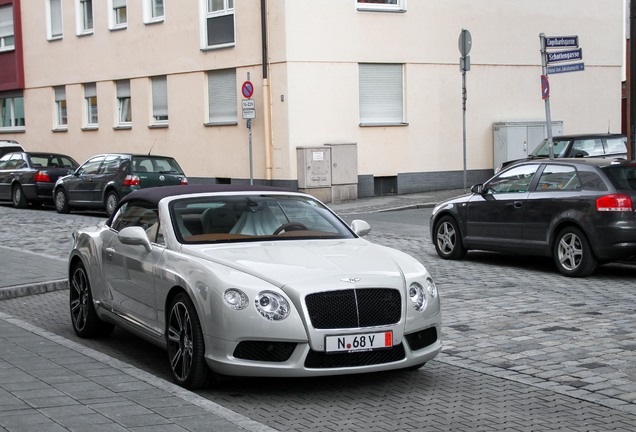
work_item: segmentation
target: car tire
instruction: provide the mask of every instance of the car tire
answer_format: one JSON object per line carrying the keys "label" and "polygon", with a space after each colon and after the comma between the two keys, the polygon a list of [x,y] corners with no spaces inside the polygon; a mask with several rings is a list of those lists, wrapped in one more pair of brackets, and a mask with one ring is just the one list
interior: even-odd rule
{"label": "car tire", "polygon": [[59,188],[55,191],[54,198],[54,202],[57,213],[65,213],[65,214],[70,212],[70,208],[68,202],[68,197],[66,193],[63,188]]}
{"label": "car tire", "polygon": [[15,184],[12,189],[12,200],[14,208],[19,208],[23,209],[28,207],[28,202],[24,194],[23,190],[19,184]]}
{"label": "car tire", "polygon": [[69,303],[72,325],[75,332],[79,337],[86,338],[105,337],[110,335],[114,329],[114,325],[104,322],[98,317],[94,307],[90,283],[85,267],[80,261],[73,266],[69,283]]}
{"label": "car tire", "polygon": [[119,202],[119,198],[118,194],[114,191],[110,190],[107,194],[104,203],[105,210],[108,217],[110,217],[114,212]]}
{"label": "car tire", "polygon": [[166,331],[168,358],[173,378],[178,385],[191,390],[208,386],[212,381],[212,372],[209,368],[204,358],[205,349],[203,335],[199,319],[190,297],[185,292],[178,293],[171,303],[169,310]]}
{"label": "car tire", "polygon": [[459,227],[455,219],[451,216],[446,215],[440,218],[436,223],[433,232],[433,241],[437,252],[440,257],[444,259],[462,259],[466,254],[466,249],[464,248]]}
{"label": "car tire", "polygon": [[581,230],[575,227],[566,227],[558,233],[555,239],[553,251],[553,258],[558,269],[563,275],[571,277],[583,277],[592,274],[598,265],[598,261],[594,255],[592,249],[586,236]]}

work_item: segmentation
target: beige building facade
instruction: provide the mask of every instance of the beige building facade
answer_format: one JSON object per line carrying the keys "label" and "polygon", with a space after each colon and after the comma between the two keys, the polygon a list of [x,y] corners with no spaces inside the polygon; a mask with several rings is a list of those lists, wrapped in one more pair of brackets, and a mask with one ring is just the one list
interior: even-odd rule
{"label": "beige building facade", "polygon": [[[458,40],[462,28],[472,34],[471,67],[467,73],[466,136],[466,161],[469,183],[485,180],[493,171],[493,123],[501,122],[545,121],[545,104],[541,97],[541,61],[539,35],[577,35],[583,53],[584,71],[549,75],[551,118],[563,122],[563,133],[620,132],[624,9],[620,0],[538,0],[530,2],[503,0],[390,0],[384,1],[310,0],[22,0],[21,7],[24,60],[24,127],[0,129],[0,139],[16,139],[27,149],[63,152],[81,161],[102,152],[154,153],[176,157],[191,182],[247,182],[251,172],[255,183],[292,187],[328,186],[309,171],[340,169],[354,170],[355,187],[342,195],[322,195],[323,199],[415,192],[462,186],[464,159],[462,93]],[[242,85],[247,80],[253,84],[254,117],[251,121],[251,143],[242,110]],[[323,167],[326,145],[347,144],[352,151],[331,154],[330,166]]]}

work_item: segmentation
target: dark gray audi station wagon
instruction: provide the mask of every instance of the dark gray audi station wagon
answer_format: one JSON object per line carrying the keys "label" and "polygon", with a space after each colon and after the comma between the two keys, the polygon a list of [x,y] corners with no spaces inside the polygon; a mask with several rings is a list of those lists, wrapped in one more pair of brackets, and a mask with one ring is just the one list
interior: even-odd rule
{"label": "dark gray audi station wagon", "polygon": [[580,277],[592,274],[598,265],[636,255],[636,214],[634,210],[636,199],[636,161],[600,159],[561,159],[519,162],[510,166],[483,184],[473,185],[470,194],[448,200],[437,205],[433,210],[430,223],[431,237],[439,256],[445,259],[462,259],[468,250],[481,250],[552,257],[559,271],[566,276]]}

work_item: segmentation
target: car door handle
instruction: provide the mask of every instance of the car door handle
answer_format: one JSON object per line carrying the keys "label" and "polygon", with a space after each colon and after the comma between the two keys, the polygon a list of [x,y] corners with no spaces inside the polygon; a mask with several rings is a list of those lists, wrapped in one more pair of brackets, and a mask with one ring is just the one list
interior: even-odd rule
{"label": "car door handle", "polygon": [[515,208],[521,208],[523,206],[523,202],[521,201],[514,201],[514,204],[513,204]]}
{"label": "car door handle", "polygon": [[112,257],[114,255],[115,251],[113,248],[106,248],[105,250],[107,255],[110,257]]}

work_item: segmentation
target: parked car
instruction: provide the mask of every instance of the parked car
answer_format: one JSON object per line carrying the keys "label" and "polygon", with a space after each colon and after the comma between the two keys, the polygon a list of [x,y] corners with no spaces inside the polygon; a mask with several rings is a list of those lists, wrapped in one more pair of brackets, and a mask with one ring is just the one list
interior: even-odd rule
{"label": "parked car", "polygon": [[525,162],[512,165],[483,184],[474,185],[469,194],[442,202],[435,207],[430,220],[431,238],[440,257],[447,259],[462,259],[468,250],[484,250],[529,255],[551,256],[560,272],[566,276],[581,277],[593,273],[598,264],[628,258],[636,253],[636,219],[634,208],[636,197],[636,161],[592,159],[560,159]]}
{"label": "parked car", "polygon": [[149,155],[142,155],[117,153],[118,154],[103,154],[92,157],[83,164],[73,173],[58,180],[54,188],[54,199],[56,210],[60,213],[68,213],[71,209],[78,208],[82,209],[93,208],[103,209],[109,217],[121,199],[132,191],[148,187],[188,184],[187,178],[176,160],[172,157]]}
{"label": "parked car", "polygon": [[[564,135],[553,137],[553,158],[568,158],[572,157],[577,158],[585,157],[604,158],[627,158],[627,139],[625,135],[617,134],[596,134]],[[540,159],[549,158],[550,154],[548,140],[544,139],[528,156],[527,160]],[[515,162],[521,161],[521,159],[504,162],[496,171],[497,172]]]}
{"label": "parked car", "polygon": [[67,175],[75,170],[79,165],[72,157],[63,154],[39,152],[22,152],[7,153],[0,158],[0,200],[12,201],[15,208],[25,208],[30,204],[38,206],[44,203],[53,201],[53,186],[59,177]]}
{"label": "parked car", "polygon": [[350,227],[313,196],[272,188],[229,185],[193,185],[142,189],[123,197],[115,214],[100,226],[74,232],[69,264],[71,325],[80,337],[107,336],[116,324],[166,349],[174,381],[187,388],[207,386],[216,375],[283,377],[319,376],[418,368],[436,356],[442,347],[440,302],[436,285],[426,268],[409,254],[371,243],[360,237],[371,230],[367,223],[356,219]]}
{"label": "parked car", "polygon": [[21,145],[17,142],[13,140],[0,140],[0,157],[1,157],[8,153],[24,151],[24,150]]}

